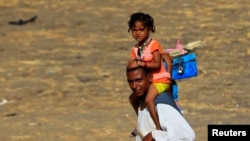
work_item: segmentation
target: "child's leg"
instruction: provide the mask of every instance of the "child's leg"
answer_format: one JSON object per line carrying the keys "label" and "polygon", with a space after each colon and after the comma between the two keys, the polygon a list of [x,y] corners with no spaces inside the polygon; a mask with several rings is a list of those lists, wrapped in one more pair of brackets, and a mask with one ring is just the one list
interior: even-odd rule
{"label": "child's leg", "polygon": [[145,103],[147,104],[150,114],[156,126],[156,129],[160,130],[161,129],[158,117],[156,113],[154,99],[155,101],[155,99],[158,94],[158,92],[156,88],[152,83],[149,87],[149,89],[147,95],[145,99]]}
{"label": "child's leg", "polygon": [[138,99],[134,94],[133,96],[133,92],[129,97],[129,101],[133,108],[136,113],[137,116],[138,114],[138,109],[140,104]]}

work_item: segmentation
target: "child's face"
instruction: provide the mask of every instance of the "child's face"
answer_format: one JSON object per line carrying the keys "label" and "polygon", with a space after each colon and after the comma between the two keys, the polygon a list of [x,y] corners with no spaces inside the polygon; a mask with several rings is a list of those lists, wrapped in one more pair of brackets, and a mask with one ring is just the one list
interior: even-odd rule
{"label": "child's face", "polygon": [[147,40],[151,32],[150,28],[144,26],[144,24],[140,21],[136,21],[134,25],[131,30],[132,31],[132,35],[135,40],[141,43],[142,43],[146,40]]}

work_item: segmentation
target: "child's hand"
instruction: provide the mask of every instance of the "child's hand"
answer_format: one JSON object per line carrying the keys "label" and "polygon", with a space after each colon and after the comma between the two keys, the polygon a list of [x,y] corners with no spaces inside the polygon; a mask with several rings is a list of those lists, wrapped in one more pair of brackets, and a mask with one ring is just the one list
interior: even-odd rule
{"label": "child's hand", "polygon": [[130,69],[136,67],[138,67],[137,61],[133,59],[131,59],[128,61],[127,68]]}

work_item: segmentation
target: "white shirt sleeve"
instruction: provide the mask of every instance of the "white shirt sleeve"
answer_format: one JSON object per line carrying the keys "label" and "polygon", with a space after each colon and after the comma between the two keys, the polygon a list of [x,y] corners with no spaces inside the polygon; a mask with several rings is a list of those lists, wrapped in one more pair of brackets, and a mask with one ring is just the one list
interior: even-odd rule
{"label": "white shirt sleeve", "polygon": [[156,141],[191,141],[195,140],[195,133],[189,124],[183,116],[175,109],[171,106],[166,104],[157,104],[156,108],[158,113],[160,124],[163,131],[161,130],[154,130],[152,131],[152,135],[155,140]]}

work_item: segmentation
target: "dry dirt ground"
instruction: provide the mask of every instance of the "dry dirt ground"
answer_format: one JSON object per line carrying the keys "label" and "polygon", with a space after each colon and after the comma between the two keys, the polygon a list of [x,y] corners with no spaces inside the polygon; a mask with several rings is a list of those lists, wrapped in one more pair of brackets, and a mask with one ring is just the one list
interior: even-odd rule
{"label": "dry dirt ground", "polygon": [[[7,141],[112,141],[134,141],[129,132],[134,128],[124,116],[125,112],[135,121],[136,117],[128,101],[130,90],[127,84],[125,74],[125,66],[131,46],[135,42],[127,31],[127,22],[130,14],[141,10],[152,15],[155,19],[156,25],[156,33],[152,36],[159,40],[164,48],[175,48],[176,38],[181,38],[184,44],[192,41],[203,40],[207,42],[207,47],[196,51],[199,70],[198,77],[178,81],[180,99],[180,103],[184,111],[184,115],[196,132],[196,141],[207,141],[207,124],[250,124],[250,97],[249,92],[250,60],[250,0],[191,0],[187,1],[177,0],[147,0],[127,1],[107,0],[101,1],[95,0],[0,0],[0,122],[0,141]],[[25,20],[37,15],[35,22],[22,25],[12,25],[7,22],[12,21]]]}

